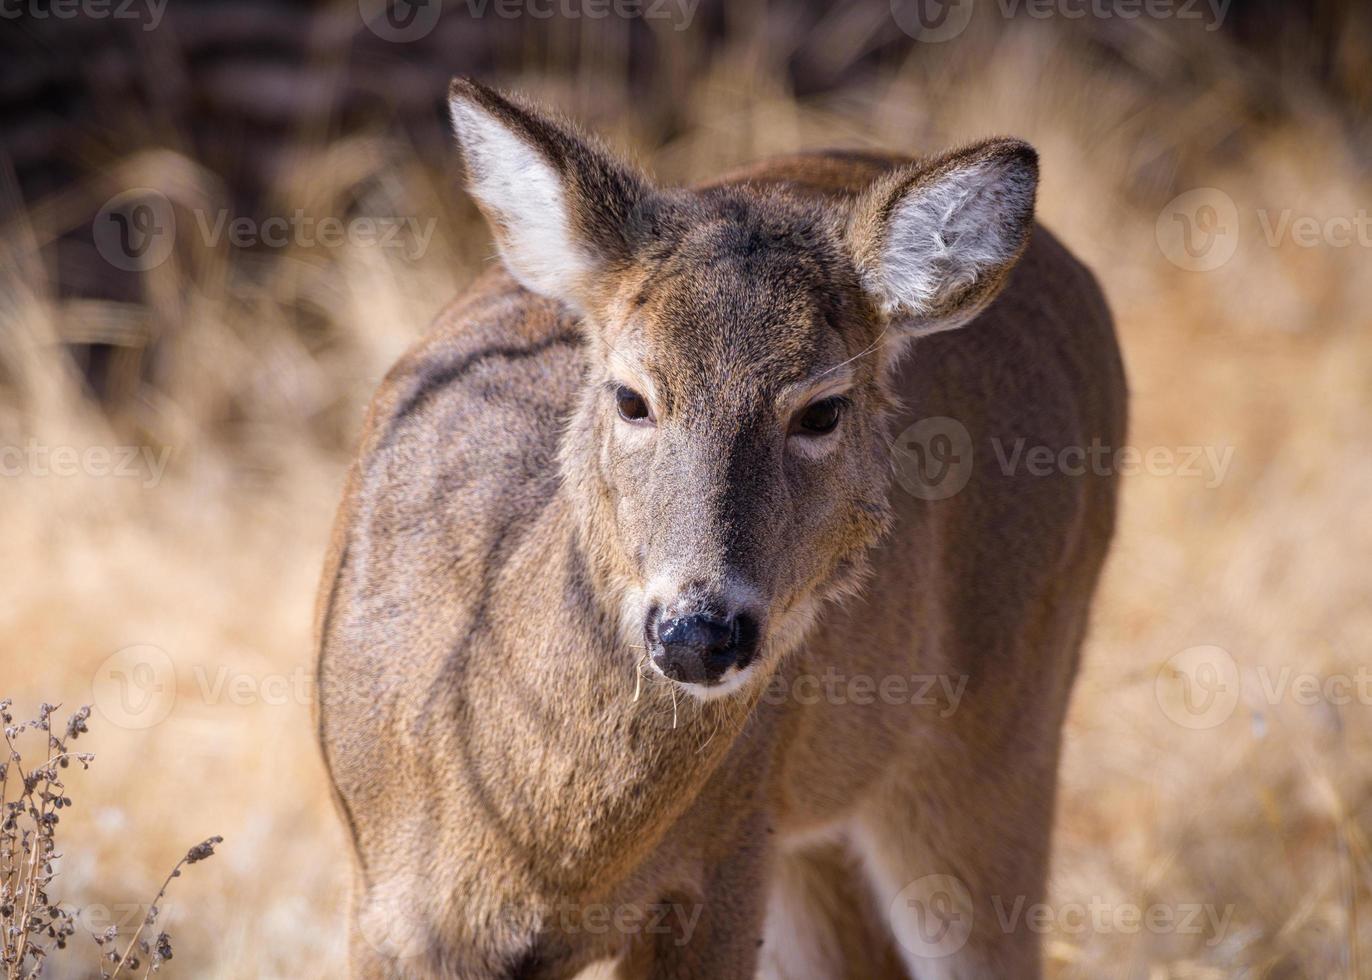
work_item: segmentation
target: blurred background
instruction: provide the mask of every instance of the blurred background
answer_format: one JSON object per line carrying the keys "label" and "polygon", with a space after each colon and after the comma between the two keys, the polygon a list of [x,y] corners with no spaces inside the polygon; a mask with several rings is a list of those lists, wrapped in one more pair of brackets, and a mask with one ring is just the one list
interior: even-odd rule
{"label": "blurred background", "polygon": [[[241,0],[3,0],[0,21],[0,691],[28,718],[41,700],[96,707],[83,746],[98,756],[90,772],[70,774],[55,892],[94,930],[137,925],[163,876],[192,843],[222,833],[219,855],[175,882],[161,918],[177,946],[170,977],[308,977],[344,975],[345,841],[332,811],[311,725],[311,609],[329,524],[368,395],[399,354],[494,254],[486,232],[459,187],[442,105],[448,77],[462,72],[529,93],[593,127],[668,182],[688,182],[768,154],[824,145],[927,151],[998,132],[1030,139],[1042,154],[1041,216],[1098,274],[1115,310],[1134,397],[1130,444],[1141,460],[1123,479],[1123,510],[1069,724],[1051,902],[1043,917],[1049,976],[1064,978],[1372,977],[1372,595],[1372,20],[1367,3],[1222,0],[867,0],[845,3],[686,0],[365,0],[332,4]],[[48,976],[93,976],[94,947],[79,936]]]}

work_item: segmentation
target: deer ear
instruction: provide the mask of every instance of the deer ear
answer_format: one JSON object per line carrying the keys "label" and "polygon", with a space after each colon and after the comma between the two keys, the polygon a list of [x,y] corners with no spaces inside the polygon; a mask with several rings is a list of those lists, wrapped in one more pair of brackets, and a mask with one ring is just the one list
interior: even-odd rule
{"label": "deer ear", "polygon": [[1010,139],[994,139],[959,150],[935,160],[898,169],[873,185],[856,203],[847,236],[865,288],[905,338],[963,326],[994,298],[1025,247],[1032,227],[1037,179],[1037,154],[1027,143]]}
{"label": "deer ear", "polygon": [[608,152],[567,125],[516,102],[470,79],[456,78],[450,86],[449,103],[454,130],[466,166],[467,186],[489,223],[506,266],[526,288],[584,311],[589,291],[610,266],[630,260],[638,238],[650,229],[656,194],[645,176],[613,158]]}

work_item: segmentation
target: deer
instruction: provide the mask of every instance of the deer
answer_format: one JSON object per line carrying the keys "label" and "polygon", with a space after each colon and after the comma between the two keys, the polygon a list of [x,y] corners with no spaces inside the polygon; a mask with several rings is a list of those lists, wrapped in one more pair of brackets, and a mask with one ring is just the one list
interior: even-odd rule
{"label": "deer", "polygon": [[684,187],[669,186],[557,113],[469,78],[453,79],[447,99],[468,188],[500,255],[387,374],[370,405],[336,519],[317,601],[318,737],[351,853],[348,957],[354,977],[561,978],[1035,978],[1042,974],[1039,934],[1005,910],[1045,900],[1063,722],[1116,512],[1117,477],[1105,470],[1034,472],[999,462],[996,439],[1062,448],[1122,444],[1127,388],[1110,312],[1095,276],[1034,218],[1039,157],[1027,142],[998,136],[929,157],[849,150],[796,152]]}

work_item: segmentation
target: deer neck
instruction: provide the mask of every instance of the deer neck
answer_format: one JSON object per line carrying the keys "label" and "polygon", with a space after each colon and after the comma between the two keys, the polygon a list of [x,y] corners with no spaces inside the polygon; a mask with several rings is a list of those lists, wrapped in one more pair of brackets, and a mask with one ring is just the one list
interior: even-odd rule
{"label": "deer neck", "polygon": [[749,718],[760,691],[702,702],[661,676],[648,663],[642,639],[621,624],[622,573],[598,530],[589,501],[576,481],[563,480],[557,496],[525,538],[511,569],[511,591],[519,594],[500,619],[529,624],[514,641],[503,645],[502,664],[483,678],[482,692],[471,691],[472,702],[501,720],[501,731],[487,730],[480,735],[483,768],[518,774],[518,793],[501,793],[502,822],[531,857],[550,847],[557,849],[529,865],[557,870],[558,880],[544,885],[565,895],[625,875],[651,852],[715,773]]}

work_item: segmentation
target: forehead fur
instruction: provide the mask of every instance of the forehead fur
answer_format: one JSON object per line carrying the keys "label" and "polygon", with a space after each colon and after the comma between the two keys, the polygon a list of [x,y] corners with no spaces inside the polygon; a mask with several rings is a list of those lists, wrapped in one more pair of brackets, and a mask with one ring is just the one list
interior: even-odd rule
{"label": "forehead fur", "polygon": [[720,382],[745,380],[740,374],[764,377],[775,387],[800,380],[819,366],[836,363],[870,344],[872,321],[853,263],[842,247],[832,213],[802,206],[779,196],[757,196],[732,189],[700,197],[698,210],[681,234],[647,258],[644,276],[630,304],[646,366],[670,385],[691,378]]}

